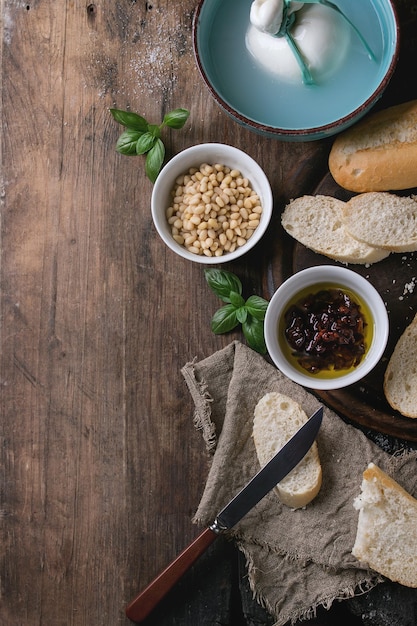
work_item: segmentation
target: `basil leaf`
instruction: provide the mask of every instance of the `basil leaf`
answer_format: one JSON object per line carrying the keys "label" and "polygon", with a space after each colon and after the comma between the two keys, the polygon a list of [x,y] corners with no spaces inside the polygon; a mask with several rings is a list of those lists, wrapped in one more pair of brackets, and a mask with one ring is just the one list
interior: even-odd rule
{"label": "basil leaf", "polygon": [[160,132],[160,127],[157,125],[152,124],[148,124],[148,131],[152,136],[156,138],[160,138],[161,133]]}
{"label": "basil leaf", "polygon": [[116,109],[110,109],[110,111],[116,121],[124,126],[134,130],[145,132],[147,129],[148,124],[145,118],[142,117],[135,113]]}
{"label": "basil leaf", "polygon": [[145,170],[147,175],[150,180],[154,183],[161,169],[164,160],[165,154],[165,148],[163,142],[159,139],[157,139],[154,145],[147,154],[145,164]]}
{"label": "basil leaf", "polygon": [[212,331],[216,334],[220,334],[228,332],[235,328],[239,324],[236,313],[236,308],[230,304],[226,304],[226,305],[217,310],[213,317],[211,321],[211,327]]}
{"label": "basil leaf", "polygon": [[127,129],[120,135],[117,141],[116,146],[116,151],[124,155],[136,155],[136,146],[139,139],[143,133],[137,130]]}
{"label": "basil leaf", "polygon": [[264,320],[266,312],[269,302],[266,300],[256,295],[251,295],[248,299],[245,304],[248,311],[253,317],[259,320]]}
{"label": "basil leaf", "polygon": [[149,124],[145,118],[133,112],[110,108],[110,112],[115,120],[127,128],[119,138],[116,145],[116,150],[122,154],[127,155],[138,155],[147,154],[145,162],[145,168],[146,174],[150,180],[154,183],[162,167],[165,156],[165,147],[161,139],[161,130],[165,125],[174,128],[182,128],[190,113],[185,109],[176,109],[165,115],[163,121],[160,125],[153,124]]}
{"label": "basil leaf", "polygon": [[162,124],[174,129],[181,129],[184,125],[188,118],[190,113],[185,109],[179,108],[172,111],[165,115]]}
{"label": "basil leaf", "polygon": [[246,322],[248,315],[248,311],[245,306],[243,306],[236,309],[236,314],[238,321],[242,324]]}
{"label": "basil leaf", "polygon": [[141,135],[137,141],[136,146],[136,154],[140,155],[145,153],[149,151],[153,146],[155,144],[156,140],[154,136],[148,132]]}
{"label": "basil leaf", "polygon": [[229,299],[231,304],[232,304],[237,308],[241,307],[245,305],[245,302],[242,296],[238,293],[237,292],[232,290],[229,294]]}
{"label": "basil leaf", "polygon": [[242,330],[249,347],[258,352],[262,354],[266,354],[266,346],[264,336],[264,327],[263,322],[249,315],[242,325]]}
{"label": "basil leaf", "polygon": [[242,285],[238,277],[232,273],[225,270],[221,270],[213,268],[203,270],[206,280],[209,286],[216,295],[224,302],[230,302],[230,293],[233,291],[238,294],[242,294]]}

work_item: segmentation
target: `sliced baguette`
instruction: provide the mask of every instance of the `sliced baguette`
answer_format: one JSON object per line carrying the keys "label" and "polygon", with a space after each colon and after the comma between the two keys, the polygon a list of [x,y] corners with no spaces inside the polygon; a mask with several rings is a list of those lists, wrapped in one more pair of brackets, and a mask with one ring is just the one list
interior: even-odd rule
{"label": "sliced baguette", "polygon": [[417,186],[417,99],[371,114],[338,136],[334,142],[329,157],[329,169],[336,182],[341,186],[354,192],[383,191],[409,189]]}
{"label": "sliced baguette", "polygon": [[389,360],[384,376],[384,392],[387,400],[392,408],[399,411],[402,415],[412,418],[417,418],[417,314],[400,337]]}
{"label": "sliced baguette", "polygon": [[415,196],[402,197],[385,192],[371,192],[354,196],[343,206],[343,224],[352,237],[369,245],[384,249],[391,252],[409,252],[417,250],[417,202]]}
{"label": "sliced baguette", "polygon": [[359,512],[356,539],[351,553],[360,561],[367,564],[370,568],[393,581],[409,587],[417,588],[417,500],[413,497],[388,475],[372,462],[364,472],[361,488],[361,494],[354,500],[354,506]]}
{"label": "sliced baguette", "polygon": [[346,263],[359,264],[370,264],[380,261],[389,255],[388,251],[373,247],[359,241],[350,235],[343,223],[343,209],[346,203],[333,197],[324,195],[310,196],[306,195],[291,201],[286,207],[281,218],[282,225],[288,234],[310,249],[331,259]]}
{"label": "sliced baguette", "polygon": [[[256,451],[261,468],[276,454],[308,419],[306,414],[298,403],[287,396],[276,392],[271,392],[261,398],[255,408],[254,415],[253,434]],[[322,471],[316,441],[304,458],[276,487],[276,491],[281,502],[292,508],[300,508],[308,504],[319,492],[322,481]]]}

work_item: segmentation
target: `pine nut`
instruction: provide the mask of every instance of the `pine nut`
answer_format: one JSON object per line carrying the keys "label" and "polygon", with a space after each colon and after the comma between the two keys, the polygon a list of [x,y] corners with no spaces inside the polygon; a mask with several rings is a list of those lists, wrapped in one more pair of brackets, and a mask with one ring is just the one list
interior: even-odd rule
{"label": "pine nut", "polygon": [[259,225],[262,212],[262,208],[258,194],[251,188],[249,180],[238,171],[219,163],[212,165],[204,163],[198,168],[191,168],[185,173],[177,178],[171,194],[171,204],[166,210],[166,218],[175,241],[194,254],[219,257],[244,245]]}
{"label": "pine nut", "polygon": [[187,246],[191,246],[196,240],[197,236],[194,232],[194,234],[188,235],[186,238],[185,236],[184,244]]}

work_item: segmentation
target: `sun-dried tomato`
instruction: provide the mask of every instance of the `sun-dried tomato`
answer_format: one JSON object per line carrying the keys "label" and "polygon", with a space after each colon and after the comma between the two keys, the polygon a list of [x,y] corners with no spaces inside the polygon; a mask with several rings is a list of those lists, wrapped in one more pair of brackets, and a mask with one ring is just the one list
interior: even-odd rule
{"label": "sun-dried tomato", "polygon": [[285,336],[299,364],[307,371],[314,374],[324,370],[336,370],[349,369],[359,364],[365,352],[365,342],[364,331],[366,322],[358,304],[349,295],[340,289],[324,289],[300,299],[285,312]]}

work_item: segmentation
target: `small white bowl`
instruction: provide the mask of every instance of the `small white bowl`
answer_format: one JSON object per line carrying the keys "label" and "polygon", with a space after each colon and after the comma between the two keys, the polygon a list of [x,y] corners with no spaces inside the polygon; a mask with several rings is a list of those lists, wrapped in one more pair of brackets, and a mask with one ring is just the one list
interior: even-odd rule
{"label": "small white bowl", "polygon": [[[247,154],[232,146],[219,143],[206,143],[196,145],[186,149],[174,156],[164,167],[159,174],[154,185],[151,200],[151,209],[153,221],[160,236],[167,246],[178,255],[193,262],[204,264],[218,264],[231,261],[245,254],[257,244],[265,232],[271,219],[273,204],[273,199],[270,184],[262,168]],[[166,211],[171,201],[171,194],[178,176],[186,174],[191,167],[199,168],[204,163],[211,165],[218,163],[240,171],[242,175],[248,179],[251,186],[259,196],[263,210],[259,224],[253,234],[247,242],[232,252],[226,252],[220,257],[215,256],[209,257],[188,251],[185,247],[174,240],[166,216]]]}
{"label": "small white bowl", "polygon": [[[357,382],[365,376],[377,365],[383,354],[387,343],[389,328],[388,316],[383,300],[375,288],[364,278],[352,270],[340,266],[324,265],[309,268],[300,271],[289,278],[275,292],[268,306],[265,321],[265,338],[267,349],[271,358],[280,371],[289,378],[302,386],[318,390],[326,390],[342,388]],[[308,291],[314,293],[327,286],[338,287],[358,296],[358,302],[362,301],[368,308],[367,314],[363,311],[367,323],[373,325],[373,331],[371,335],[371,342],[360,362],[353,370],[340,371],[337,375],[332,375],[326,378],[318,374],[312,374],[307,371],[297,367],[292,360],[286,354],[283,348],[286,342],[285,338],[279,330],[281,320],[289,306],[300,292]]]}

